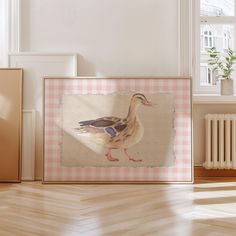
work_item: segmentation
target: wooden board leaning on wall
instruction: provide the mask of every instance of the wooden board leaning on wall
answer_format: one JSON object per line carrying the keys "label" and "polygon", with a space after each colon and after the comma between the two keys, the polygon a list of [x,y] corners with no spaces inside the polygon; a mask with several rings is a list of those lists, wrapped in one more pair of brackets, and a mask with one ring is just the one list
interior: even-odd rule
{"label": "wooden board leaning on wall", "polygon": [[20,182],[21,174],[21,138],[22,108],[22,76],[23,72],[22,69],[14,68],[16,69],[9,69],[0,69],[0,182]]}

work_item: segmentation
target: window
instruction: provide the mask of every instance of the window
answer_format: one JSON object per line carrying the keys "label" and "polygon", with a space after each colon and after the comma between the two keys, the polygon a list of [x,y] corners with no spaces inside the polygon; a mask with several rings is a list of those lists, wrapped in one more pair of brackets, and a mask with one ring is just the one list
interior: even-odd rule
{"label": "window", "polygon": [[223,45],[224,49],[227,49],[229,46],[229,40],[227,36],[227,34],[225,31],[223,34]]}
{"label": "window", "polygon": [[234,16],[235,12],[234,11],[234,0],[199,0],[201,1],[200,6],[200,16]]}
{"label": "window", "polygon": [[208,50],[213,47],[214,47],[223,54],[229,47],[235,51],[235,27],[236,23],[235,10],[235,5],[236,0],[194,0],[195,8],[195,14],[199,14],[195,18],[200,20],[195,24],[196,28],[196,46],[196,53],[193,53],[196,55],[195,76],[194,74],[195,79],[194,92],[197,93],[217,93],[219,89],[219,85],[217,77],[217,71],[213,72],[213,68],[208,65],[209,55]]}
{"label": "window", "polygon": [[212,85],[213,85],[212,72],[213,71],[209,68],[207,68],[207,84]]}
{"label": "window", "polygon": [[200,66],[200,79],[201,79],[200,83],[205,86],[211,86],[216,84],[217,80],[217,74],[212,72],[214,71],[210,68],[207,64],[203,63]]}
{"label": "window", "polygon": [[228,48],[232,48],[233,47],[232,43],[233,44],[232,38],[231,34],[232,34],[233,29],[229,30],[231,29],[225,29],[223,35],[223,47],[226,51]]}
{"label": "window", "polygon": [[213,32],[211,31],[206,31],[208,30],[204,31],[204,45],[205,49],[206,49],[210,48],[214,46],[213,41]]}

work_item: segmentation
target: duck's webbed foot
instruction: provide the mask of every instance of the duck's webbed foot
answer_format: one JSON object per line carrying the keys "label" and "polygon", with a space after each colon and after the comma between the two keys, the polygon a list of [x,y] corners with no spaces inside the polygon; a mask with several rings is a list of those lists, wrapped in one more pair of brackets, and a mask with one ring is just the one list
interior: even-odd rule
{"label": "duck's webbed foot", "polygon": [[130,155],[128,154],[127,149],[124,149],[124,152],[126,156],[127,156],[129,160],[136,162],[141,162],[142,160],[143,159],[138,159],[134,158]]}
{"label": "duck's webbed foot", "polygon": [[118,161],[120,160],[112,156],[111,150],[110,148],[106,155],[107,159],[110,161]]}

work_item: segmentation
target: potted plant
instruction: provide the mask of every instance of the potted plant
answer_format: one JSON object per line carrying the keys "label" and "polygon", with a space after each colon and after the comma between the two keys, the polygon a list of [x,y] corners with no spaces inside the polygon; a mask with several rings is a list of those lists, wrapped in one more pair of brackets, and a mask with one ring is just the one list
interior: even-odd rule
{"label": "potted plant", "polygon": [[213,72],[217,70],[218,77],[222,79],[220,79],[221,85],[221,95],[233,95],[233,81],[232,76],[233,70],[234,72],[233,66],[236,60],[236,56],[232,49],[230,48],[223,54],[217,51],[215,47],[210,48],[208,51],[210,58],[207,63],[212,66],[213,66]]}

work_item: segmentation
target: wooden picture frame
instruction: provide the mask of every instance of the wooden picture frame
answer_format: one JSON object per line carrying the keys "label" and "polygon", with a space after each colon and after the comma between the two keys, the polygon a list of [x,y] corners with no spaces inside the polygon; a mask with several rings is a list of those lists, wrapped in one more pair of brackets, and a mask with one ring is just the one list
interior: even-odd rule
{"label": "wooden picture frame", "polygon": [[[187,77],[181,77],[159,78],[151,77],[147,78],[99,77],[69,77],[57,78],[45,77],[44,82],[44,156],[43,179],[43,183],[171,183],[193,183],[192,142],[192,109],[191,78]],[[68,135],[67,124],[67,118],[72,116],[76,125],[71,128],[72,132],[79,131],[79,133],[88,132],[93,133],[90,129],[92,126],[90,122],[89,126],[89,130],[84,128],[90,121],[89,110],[94,110],[94,100],[99,102],[96,106],[98,111],[104,107],[101,102],[112,96],[118,96],[118,103],[112,106],[116,107],[125,107],[126,111],[128,104],[118,104],[129,96],[131,107],[132,99],[141,100],[141,105],[150,98],[158,100],[158,105],[163,107],[157,112],[167,114],[164,110],[172,109],[171,105],[165,108],[167,97],[171,97],[173,105],[173,113],[168,114],[164,120],[173,120],[171,134],[167,137],[173,137],[173,142],[167,139],[172,154],[160,154],[159,151],[149,156],[155,161],[161,157],[166,158],[172,157],[168,163],[154,164],[145,164],[145,153],[142,157],[142,162],[137,162],[132,160],[129,155],[125,155],[132,161],[124,165],[120,157],[120,162],[116,162],[111,157],[109,160],[109,153],[99,155],[98,163],[91,161],[92,156],[82,153],[82,149],[75,149],[73,148],[81,143],[76,138],[73,144],[66,140],[73,140],[77,133],[70,139],[66,139]],[[103,127],[103,133],[109,133],[109,140],[112,140],[110,130],[114,125],[108,129]],[[153,127],[154,138],[162,139],[165,131],[161,134],[155,133]],[[89,164],[82,164],[82,158],[87,159]],[[88,119],[86,122],[81,114],[85,114]],[[146,138],[147,144],[153,140]],[[149,150],[141,149],[148,154]],[[141,115],[145,114],[149,110],[145,110]],[[75,111],[82,112],[79,116]],[[104,161],[105,155],[109,161]],[[68,163],[67,159],[72,156]],[[73,105],[78,103],[78,107]],[[89,137],[94,137],[92,133]],[[80,127],[76,128],[77,123]],[[136,147],[145,145],[141,144]],[[77,162],[73,162],[75,158]],[[157,116],[155,116],[154,123]]]}
{"label": "wooden picture frame", "polygon": [[0,182],[21,182],[21,153],[22,131],[21,133],[22,125],[22,80],[23,70],[14,68],[13,69],[7,68],[1,68],[0,71]]}

